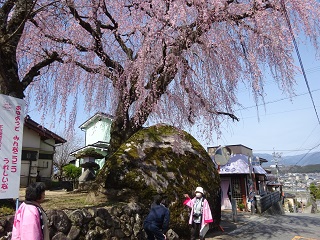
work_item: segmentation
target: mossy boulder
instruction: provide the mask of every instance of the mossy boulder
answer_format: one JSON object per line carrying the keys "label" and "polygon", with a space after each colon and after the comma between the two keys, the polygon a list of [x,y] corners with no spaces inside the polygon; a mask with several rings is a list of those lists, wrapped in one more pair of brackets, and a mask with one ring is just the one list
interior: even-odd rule
{"label": "mossy boulder", "polygon": [[162,194],[167,195],[171,203],[170,208],[171,215],[170,222],[170,227],[179,234],[179,236],[187,235],[189,231],[188,221],[189,209],[183,205],[184,198],[183,194],[187,192],[190,196],[194,196],[194,191],[197,186],[202,186],[205,191],[205,195],[209,202],[214,217],[219,221],[220,217],[218,193],[220,188],[220,180],[219,175],[210,157],[206,151],[196,139],[186,132],[170,126],[162,124],[158,124],[141,130],[135,134],[125,143],[111,156],[107,159],[106,163],[99,173],[96,182],[103,186],[109,200],[114,201],[134,201],[144,204],[148,210],[155,194]]}

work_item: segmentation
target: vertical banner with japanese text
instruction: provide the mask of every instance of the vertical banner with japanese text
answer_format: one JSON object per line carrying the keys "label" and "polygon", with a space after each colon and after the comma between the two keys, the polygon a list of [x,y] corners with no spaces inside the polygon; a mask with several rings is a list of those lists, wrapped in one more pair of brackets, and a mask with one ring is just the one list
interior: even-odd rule
{"label": "vertical banner with japanese text", "polygon": [[22,143],[23,137],[24,115],[24,110],[25,104],[24,100],[12,97],[6,95],[0,94],[0,199],[17,198],[19,197],[20,174],[21,170],[21,163]]}

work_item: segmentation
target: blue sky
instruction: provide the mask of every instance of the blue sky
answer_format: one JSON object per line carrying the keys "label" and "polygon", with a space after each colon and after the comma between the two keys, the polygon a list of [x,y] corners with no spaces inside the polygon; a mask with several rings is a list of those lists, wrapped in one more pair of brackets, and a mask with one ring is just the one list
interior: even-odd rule
{"label": "blue sky", "polygon": [[[265,99],[266,105],[259,106],[259,112],[257,112],[252,95],[249,90],[240,87],[238,96],[240,103],[245,107],[252,107],[235,112],[241,121],[223,127],[221,139],[217,139],[217,145],[242,144],[252,149],[256,153],[263,153],[282,152],[284,156],[294,155],[304,153],[320,144],[320,126],[304,79],[302,74],[298,74],[296,77],[297,84],[295,88],[295,92],[296,96],[291,99],[282,93],[272,79],[267,79],[265,91],[266,94]],[[319,82],[320,66],[320,61],[316,60],[314,48],[309,47],[299,46],[300,53],[309,84],[318,114],[320,114],[320,86]],[[320,147],[316,147],[313,151],[320,151]],[[281,99],[288,98],[284,100]]]}

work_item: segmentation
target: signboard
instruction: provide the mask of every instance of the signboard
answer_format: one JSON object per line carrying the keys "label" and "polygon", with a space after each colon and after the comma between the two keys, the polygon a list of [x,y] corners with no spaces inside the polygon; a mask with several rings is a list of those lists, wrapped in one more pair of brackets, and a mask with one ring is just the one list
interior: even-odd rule
{"label": "signboard", "polygon": [[0,199],[17,198],[19,197],[20,176],[21,166],[21,161],[22,143],[23,137],[24,115],[24,110],[25,104],[24,100],[12,97],[6,95],[0,94]]}

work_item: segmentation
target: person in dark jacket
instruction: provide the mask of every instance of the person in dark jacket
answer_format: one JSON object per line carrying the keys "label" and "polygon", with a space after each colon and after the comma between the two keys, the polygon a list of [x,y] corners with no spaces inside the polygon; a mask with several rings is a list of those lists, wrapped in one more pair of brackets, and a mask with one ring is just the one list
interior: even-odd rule
{"label": "person in dark jacket", "polygon": [[144,222],[144,229],[147,235],[147,239],[150,240],[162,240],[167,239],[165,235],[168,230],[169,226],[170,213],[168,207],[167,209],[168,203],[168,202],[166,197],[161,197],[160,195],[156,195],[154,203],[151,205],[151,209],[149,213]]}

